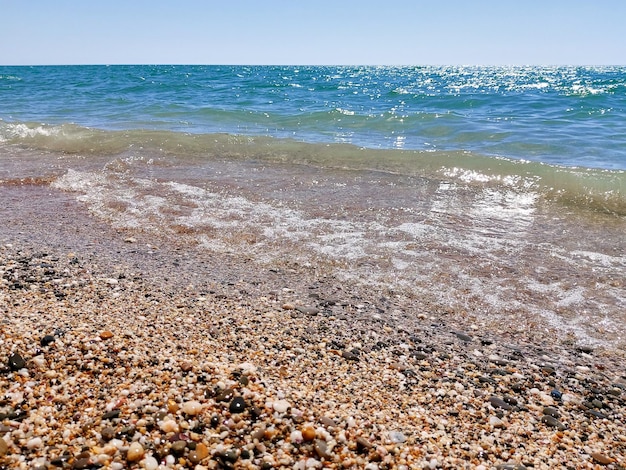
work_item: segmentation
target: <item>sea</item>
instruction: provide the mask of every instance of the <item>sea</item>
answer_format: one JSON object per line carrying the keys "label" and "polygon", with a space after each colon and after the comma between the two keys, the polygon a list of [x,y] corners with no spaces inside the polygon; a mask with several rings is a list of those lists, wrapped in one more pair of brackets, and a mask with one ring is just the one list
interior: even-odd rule
{"label": "sea", "polygon": [[531,324],[583,342],[626,350],[626,67],[262,66],[0,66],[0,186],[42,185],[76,198],[93,216],[120,230],[152,233],[214,253],[229,253],[246,258],[261,270],[281,263],[321,267],[336,280],[426,300],[438,312],[452,310],[517,326]]}

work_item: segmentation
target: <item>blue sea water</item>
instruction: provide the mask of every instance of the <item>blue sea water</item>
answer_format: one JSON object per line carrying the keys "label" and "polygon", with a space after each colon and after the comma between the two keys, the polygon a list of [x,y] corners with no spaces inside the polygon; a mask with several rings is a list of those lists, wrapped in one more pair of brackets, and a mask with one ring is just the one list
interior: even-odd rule
{"label": "blue sea water", "polygon": [[93,214],[120,230],[138,230],[171,238],[173,246],[191,242],[213,252],[233,252],[266,267],[289,262],[327,273],[335,278],[426,300],[442,309],[469,312],[497,322],[524,322],[540,316],[545,325],[598,341],[626,345],[623,335],[626,268],[626,67],[442,67],[142,66],[72,66],[0,67],[0,196],[24,185],[40,185],[72,193]]}
{"label": "blue sea water", "polygon": [[538,161],[548,164],[626,170],[626,67],[347,67],[193,66],[45,66],[41,67],[0,67],[0,116],[4,124],[37,122],[53,125],[72,123],[80,126],[109,130],[145,129],[196,133],[221,133],[288,138],[314,143],[346,143],[373,149],[401,149],[443,151],[466,151],[488,156]]}

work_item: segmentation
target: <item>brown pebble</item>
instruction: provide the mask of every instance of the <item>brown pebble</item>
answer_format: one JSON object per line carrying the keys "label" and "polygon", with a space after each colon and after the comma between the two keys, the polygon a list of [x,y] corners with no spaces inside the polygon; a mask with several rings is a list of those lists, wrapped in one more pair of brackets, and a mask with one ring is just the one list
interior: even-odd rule
{"label": "brown pebble", "polygon": [[89,457],[83,457],[75,460],[72,465],[72,469],[80,470],[90,468],[93,466],[93,463]]}
{"label": "brown pebble", "polygon": [[261,441],[264,437],[266,429],[265,426],[262,426],[250,434],[253,440],[257,440]]}
{"label": "brown pebble", "polygon": [[144,454],[144,450],[141,444],[137,442],[132,442],[128,450],[126,458],[128,462],[134,462],[138,461],[142,458]]}
{"label": "brown pebble", "polygon": [[218,402],[230,401],[233,397],[235,392],[233,388],[228,388],[223,390],[222,390],[216,395],[215,400]]}
{"label": "brown pebble", "polygon": [[182,440],[178,440],[173,443],[170,447],[170,452],[173,454],[178,456],[183,455],[187,445],[186,441]]}
{"label": "brown pebble", "polygon": [[189,361],[185,361],[181,363],[180,367],[183,372],[188,372],[192,370],[193,368],[193,363]]}
{"label": "brown pebble", "polygon": [[209,451],[206,445],[202,443],[198,443],[195,449],[189,452],[189,456],[188,457],[191,462],[195,464],[199,463],[209,455]]}
{"label": "brown pebble", "polygon": [[316,433],[315,434],[315,429],[311,426],[305,426],[302,430],[302,434],[304,441],[311,441],[316,438],[315,437]]}
{"label": "brown pebble", "polygon": [[372,446],[372,445],[369,441],[362,437],[358,437],[356,442],[357,446],[357,451],[361,453],[362,453],[369,450]]}
{"label": "brown pebble", "polygon": [[109,339],[113,337],[113,333],[111,331],[107,330],[102,332],[101,332],[99,336],[103,340]]}
{"label": "brown pebble", "polygon": [[330,428],[337,427],[337,426],[336,422],[332,419],[326,416],[322,416],[320,419],[321,425],[322,423],[325,427]]}
{"label": "brown pebble", "polygon": [[8,445],[6,441],[2,438],[0,438],[0,456],[4,455],[8,453]]}
{"label": "brown pebble", "polygon": [[294,310],[295,308],[294,304],[286,303],[282,305],[282,308],[285,310]]}
{"label": "brown pebble", "polygon": [[115,436],[116,430],[112,427],[105,427],[101,432],[101,436],[103,440],[104,441],[108,441],[112,440]]}
{"label": "brown pebble", "polygon": [[594,460],[596,462],[602,465],[608,465],[614,462],[615,460],[601,453],[592,453],[591,456]]}
{"label": "brown pebble", "polygon": [[328,452],[327,443],[323,440],[317,439],[316,441],[315,439],[314,447],[315,451],[320,458],[330,459],[332,456],[330,452]]}

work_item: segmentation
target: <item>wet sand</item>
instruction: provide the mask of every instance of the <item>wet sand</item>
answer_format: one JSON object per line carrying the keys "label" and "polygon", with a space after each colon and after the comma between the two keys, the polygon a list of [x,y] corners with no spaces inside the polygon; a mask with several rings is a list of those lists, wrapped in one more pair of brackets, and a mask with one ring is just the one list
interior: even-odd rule
{"label": "wet sand", "polygon": [[626,375],[623,351],[591,348],[542,325],[507,317],[505,323],[383,289],[337,280],[326,266],[304,265],[285,259],[268,268],[237,254],[215,253],[152,233],[114,229],[93,217],[70,195],[42,185],[0,186],[0,308],[3,313],[0,343],[0,418],[0,465],[9,468],[254,468],[598,468],[626,467]]}

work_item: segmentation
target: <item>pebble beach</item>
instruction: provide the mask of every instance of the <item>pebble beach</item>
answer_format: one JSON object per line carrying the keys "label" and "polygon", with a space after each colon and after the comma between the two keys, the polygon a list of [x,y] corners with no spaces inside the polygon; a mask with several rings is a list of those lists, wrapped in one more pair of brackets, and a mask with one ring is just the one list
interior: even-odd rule
{"label": "pebble beach", "polygon": [[158,234],[116,230],[95,219],[73,198],[58,191],[50,204],[64,211],[49,211],[50,189],[44,186],[4,187],[0,238],[0,467],[27,469],[280,469],[338,468],[355,469],[620,469],[626,467],[626,374],[623,351],[583,345],[571,337],[542,326],[518,328],[513,317],[497,321],[373,288],[339,281],[323,269],[288,262],[267,269],[243,257],[203,252],[189,246],[161,243]]}

